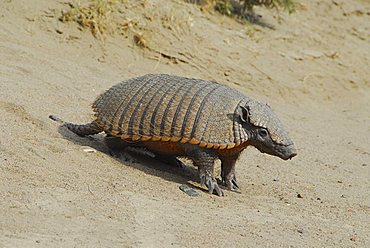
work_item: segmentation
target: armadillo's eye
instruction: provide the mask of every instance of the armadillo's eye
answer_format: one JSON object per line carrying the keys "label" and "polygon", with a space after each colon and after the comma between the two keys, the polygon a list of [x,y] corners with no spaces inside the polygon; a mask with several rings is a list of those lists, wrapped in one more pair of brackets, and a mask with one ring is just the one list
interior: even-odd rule
{"label": "armadillo's eye", "polygon": [[260,136],[263,138],[265,138],[268,134],[267,130],[263,129],[259,129],[259,131],[258,131]]}

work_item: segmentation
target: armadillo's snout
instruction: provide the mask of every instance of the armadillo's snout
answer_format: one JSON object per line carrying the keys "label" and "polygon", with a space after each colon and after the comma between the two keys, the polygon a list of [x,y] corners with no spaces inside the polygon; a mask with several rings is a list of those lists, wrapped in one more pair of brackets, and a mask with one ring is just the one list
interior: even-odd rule
{"label": "armadillo's snout", "polygon": [[291,154],[289,158],[290,159],[291,159],[297,155],[297,152],[295,152]]}
{"label": "armadillo's snout", "polygon": [[287,145],[281,145],[281,144],[270,146],[265,145],[260,143],[256,143],[254,146],[260,151],[263,153],[266,153],[271,155],[276,156],[284,160],[286,160],[291,159],[297,155],[297,151],[293,144]]}
{"label": "armadillo's snout", "polygon": [[295,147],[293,146],[295,145],[291,145],[287,147],[286,150],[286,156],[284,158],[285,160],[290,159],[291,159],[297,155],[297,151]]}

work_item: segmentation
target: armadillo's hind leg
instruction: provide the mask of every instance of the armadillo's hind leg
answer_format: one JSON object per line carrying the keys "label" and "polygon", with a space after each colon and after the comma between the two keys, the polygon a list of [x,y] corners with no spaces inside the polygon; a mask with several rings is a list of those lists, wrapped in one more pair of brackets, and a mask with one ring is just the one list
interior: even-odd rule
{"label": "armadillo's hind leg", "polygon": [[109,150],[110,155],[113,157],[119,158],[121,156],[121,152],[125,151],[129,145],[129,144],[120,138],[118,137],[113,136],[109,134],[108,133],[104,139],[104,140]]}
{"label": "armadillo's hind leg", "polygon": [[127,148],[132,147],[140,147],[140,142],[131,143],[128,141],[123,140],[119,137],[116,137],[109,134],[108,133],[104,139],[104,140],[106,144],[109,149],[109,152],[111,156],[118,159],[122,159],[126,162],[132,163],[136,163],[138,162],[136,158],[129,153]]}
{"label": "armadillo's hind leg", "polygon": [[91,123],[79,125],[79,124],[68,123],[66,122],[62,125],[66,127],[69,129],[69,130],[76,134],[80,136],[84,136],[97,134],[103,131],[103,129],[97,125],[96,121],[92,121]]}
{"label": "armadillo's hind leg", "polygon": [[170,165],[174,165],[179,168],[185,168],[185,166],[181,161],[176,158],[176,156],[164,155],[155,153],[155,157],[157,160]]}

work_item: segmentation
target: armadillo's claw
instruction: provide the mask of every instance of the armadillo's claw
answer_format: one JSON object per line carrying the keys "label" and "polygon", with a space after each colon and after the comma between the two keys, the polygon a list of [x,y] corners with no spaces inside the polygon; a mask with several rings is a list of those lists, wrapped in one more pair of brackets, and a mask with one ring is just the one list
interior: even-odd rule
{"label": "armadillo's claw", "polygon": [[122,153],[118,151],[113,149],[109,149],[108,151],[111,156],[115,158],[120,158],[121,154]]}
{"label": "armadillo's claw", "polygon": [[176,160],[176,167],[181,168],[185,168],[186,167],[184,163],[181,161],[177,159]]}
{"label": "armadillo's claw", "polygon": [[236,178],[233,178],[232,181],[233,185],[238,189],[239,189],[239,186],[238,186]]}
{"label": "armadillo's claw", "polygon": [[223,180],[224,185],[231,191],[240,192],[240,189],[237,182],[236,178],[235,177],[229,180]]}
{"label": "armadillo's claw", "polygon": [[208,192],[212,194],[215,190],[218,196],[224,196],[224,194],[223,192],[217,183],[215,179],[210,176],[206,175],[201,175],[200,177],[201,181],[201,185],[205,185],[208,189]]}
{"label": "armadillo's claw", "polygon": [[223,186],[224,184],[228,190],[236,192],[240,192],[240,188],[237,182],[237,181],[234,170],[231,170],[226,174],[225,171],[222,171],[221,174]]}

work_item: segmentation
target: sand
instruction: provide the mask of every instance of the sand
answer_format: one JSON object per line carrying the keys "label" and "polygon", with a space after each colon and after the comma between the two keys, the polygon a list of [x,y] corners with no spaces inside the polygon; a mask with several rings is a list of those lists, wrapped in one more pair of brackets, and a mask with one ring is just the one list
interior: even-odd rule
{"label": "sand", "polygon": [[[61,1],[36,0],[7,0],[0,3],[0,247],[276,247],[370,247],[370,137],[370,2],[365,0],[302,1],[296,14],[290,15],[257,9],[266,22],[273,25],[274,29],[248,26],[213,12],[201,11],[198,6],[178,1],[168,1],[165,5],[159,1],[130,2],[132,9],[121,9],[129,20],[138,20],[146,25],[137,29],[147,48],[138,47],[132,40],[136,33],[110,34],[95,38],[88,29],[80,30],[75,22],[59,22],[61,10],[70,8]],[[148,73],[166,73],[218,81],[271,105],[287,128],[298,149],[298,156],[289,161],[262,154],[252,147],[244,151],[236,166],[241,193],[225,192],[225,198],[208,194],[197,182],[196,169],[189,164],[181,169],[139,156],[135,162],[111,157],[99,134],[91,138],[77,137],[47,118],[50,113],[69,121],[83,123],[92,119],[91,104],[100,93],[122,80]],[[188,184],[199,193],[199,197],[190,197],[178,189],[181,184]],[[221,171],[217,163],[216,174]]]}

